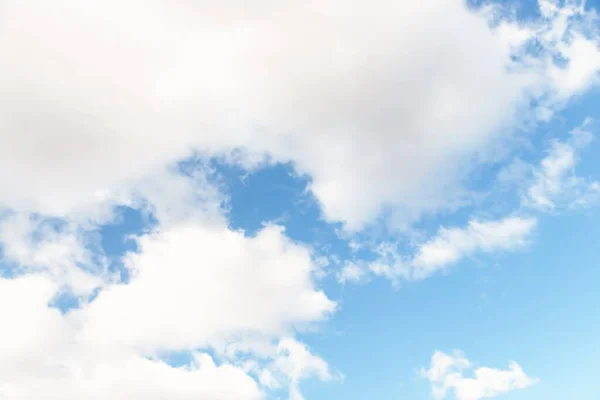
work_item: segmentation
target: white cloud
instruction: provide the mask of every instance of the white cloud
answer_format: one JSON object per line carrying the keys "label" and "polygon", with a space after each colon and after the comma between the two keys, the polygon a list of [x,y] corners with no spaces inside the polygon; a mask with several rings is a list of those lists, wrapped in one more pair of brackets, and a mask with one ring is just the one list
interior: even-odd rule
{"label": "white cloud", "polygon": [[100,276],[104,275],[105,269],[102,257],[90,251],[81,231],[71,226],[55,226],[50,222],[24,214],[14,214],[0,219],[0,243],[2,250],[2,264],[6,267],[10,266],[20,272],[29,271],[43,271],[59,285],[79,296],[89,295],[96,288],[100,287],[104,282]]}
{"label": "white cloud", "polygon": [[283,375],[289,382],[289,400],[304,400],[299,388],[299,384],[301,380],[315,376],[324,381],[328,381],[334,378],[327,363],[319,357],[311,354],[306,345],[293,339],[284,339],[279,343],[278,350],[278,356],[266,371],[273,371],[275,375]]}
{"label": "white cloud", "polygon": [[223,204],[227,202],[227,197],[219,188],[218,183],[214,181],[213,171],[203,163],[198,161],[191,166],[180,171],[172,167],[144,177],[130,189],[130,194],[133,198],[132,207],[144,209],[151,214],[163,228],[189,220],[197,220],[218,222],[222,221]]}
{"label": "white cloud", "polygon": [[282,233],[281,228],[273,226],[265,228],[252,238],[244,237],[243,233],[230,231],[223,225],[198,225],[178,226],[141,237],[139,241],[140,252],[127,255],[124,261],[132,277],[127,285],[113,285],[105,288],[85,312],[84,317],[88,320],[85,334],[95,341],[126,344],[150,353],[153,349],[192,349],[208,345],[215,341],[230,340],[241,334],[259,334],[274,338],[289,333],[290,329],[323,319],[335,310],[335,303],[328,299],[323,292],[315,290],[311,275],[314,269],[308,249],[290,242]]}
{"label": "white cloud", "polygon": [[566,63],[551,63],[547,65],[547,72],[550,82],[556,93],[555,101],[564,101],[575,95],[580,94],[591,86],[597,83],[600,66],[600,53],[598,46],[597,16],[594,11],[587,13],[586,19],[580,21],[579,17],[586,14],[584,1],[568,1],[561,6],[560,2],[553,0],[541,0],[540,8],[545,18],[550,22],[541,36],[548,43],[553,55],[562,58]]}
{"label": "white cloud", "polygon": [[507,217],[500,220],[485,221],[471,220],[465,228],[441,228],[436,236],[419,245],[414,255],[410,258],[403,256],[397,251],[395,246],[388,244],[380,246],[379,253],[381,257],[370,265],[370,269],[374,274],[386,277],[393,280],[400,278],[410,280],[427,278],[436,272],[442,270],[464,258],[479,252],[510,251],[523,246],[536,225],[536,220],[532,218],[514,217]]}
{"label": "white cloud", "polygon": [[524,245],[528,236],[536,225],[536,220],[531,218],[509,217],[498,221],[483,221],[471,220],[466,228],[455,228],[449,229],[441,228],[437,236],[420,246],[413,262],[417,269],[416,276],[427,276],[433,271],[455,262],[478,251],[489,252],[499,250],[511,250]]}
{"label": "white cloud", "polygon": [[550,77],[555,82],[558,92],[561,97],[567,97],[571,95],[580,93],[596,82],[600,65],[600,54],[596,40],[591,40],[576,34],[571,43],[560,48],[562,55],[570,61],[568,68],[554,67],[550,69]]}
{"label": "white cloud", "polygon": [[[438,351],[432,356],[430,368],[422,371],[422,376],[430,381],[432,385],[432,393],[437,400],[447,398],[448,392],[453,391],[456,400],[479,400],[492,397],[518,389],[524,389],[538,382],[537,379],[528,377],[516,362],[510,362],[508,369],[504,370],[485,367],[474,368],[471,362],[458,351],[450,355]],[[464,377],[465,370],[472,370],[473,377]]]}
{"label": "white cloud", "polygon": [[173,368],[158,360],[147,359],[127,349],[118,348],[99,349],[91,343],[83,343],[78,337],[79,325],[70,315],[61,315],[57,309],[49,308],[48,304],[58,288],[55,283],[38,274],[11,279],[0,278],[0,315],[3,327],[0,336],[0,351],[3,355],[0,361],[0,397],[13,400],[44,399],[52,400],[65,399],[162,399],[166,398],[179,399],[263,399],[262,395],[255,381],[238,368],[227,364],[216,366],[208,356],[200,353],[195,354],[193,362],[186,368]]}
{"label": "white cloud", "polygon": [[366,272],[364,269],[355,263],[351,262],[346,262],[342,268],[337,275],[337,279],[340,283],[353,282],[358,282],[365,276]]}
{"label": "white cloud", "polygon": [[582,125],[572,130],[570,138],[564,141],[555,140],[551,142],[548,152],[534,172],[534,179],[527,191],[524,201],[525,205],[544,211],[551,211],[561,206],[572,207],[585,207],[596,201],[600,196],[600,183],[579,177],[574,171],[578,160],[578,152],[592,141],[593,137],[589,127],[593,120],[587,118]]}
{"label": "white cloud", "polygon": [[[310,353],[302,343],[286,337],[304,326],[325,318],[335,310],[335,304],[314,287],[311,276],[314,269],[308,249],[290,242],[278,227],[267,227],[250,239],[219,224],[197,224],[173,227],[140,237],[140,252],[128,254],[124,260],[132,275],[129,283],[106,283],[95,299],[63,315],[48,305],[60,289],[60,285],[42,272],[34,272],[12,279],[0,279],[0,318],[3,328],[0,334],[0,375],[0,397],[12,399],[107,399],[260,399],[268,387],[261,387],[255,378],[237,365],[235,353],[230,361],[216,365],[212,358],[197,349],[214,348],[223,341],[231,343],[255,336],[259,338],[257,348],[251,341],[237,349],[251,357],[272,359],[273,365],[287,378],[280,383],[300,399],[299,381],[312,376],[330,380],[327,363]],[[191,351],[194,359],[189,365],[177,368],[168,365],[157,357],[169,350]],[[265,340],[279,342],[279,351],[260,350]]]}
{"label": "white cloud", "polygon": [[542,208],[554,208],[554,202],[550,199],[560,194],[565,189],[564,185],[570,185],[574,183],[571,179],[567,179],[566,175],[573,169],[575,162],[573,148],[562,143],[554,142],[548,156],[542,160],[540,170],[537,172],[536,181],[528,190],[528,195],[535,207]]}
{"label": "white cloud", "polygon": [[[592,15],[573,10],[565,20],[559,12],[546,11],[546,20],[527,26],[505,19],[492,27],[487,14],[470,11],[462,1],[450,0],[395,4],[384,1],[341,1],[280,3],[264,0],[247,7],[235,0],[215,3],[174,1],[144,2],[111,0],[93,4],[67,0],[58,7],[45,1],[4,1],[1,23],[0,88],[0,203],[10,208],[59,216],[80,212],[89,213],[110,204],[129,201],[131,184],[196,151],[213,156],[238,148],[252,157],[264,152],[276,160],[293,162],[298,171],[311,175],[313,189],[328,219],[344,221],[353,230],[373,221],[385,207],[394,209],[400,220],[418,216],[421,212],[445,207],[466,166],[461,162],[483,152],[513,120],[531,94],[552,110],[556,91],[562,100],[594,83],[596,46],[591,32],[582,28]],[[515,64],[511,56],[533,39],[546,50],[540,58],[523,57]],[[566,66],[555,67],[547,52],[562,54]]]}

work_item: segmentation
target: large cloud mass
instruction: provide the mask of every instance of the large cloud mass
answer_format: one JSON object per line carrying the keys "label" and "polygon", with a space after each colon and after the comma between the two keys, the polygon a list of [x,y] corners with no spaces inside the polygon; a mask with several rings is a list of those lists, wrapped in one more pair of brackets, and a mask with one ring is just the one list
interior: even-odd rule
{"label": "large cloud mass", "polygon": [[[0,160],[0,203],[10,207],[56,215],[92,208],[105,201],[124,201],[114,193],[152,171],[185,156],[194,149],[213,155],[241,147],[245,153],[267,154],[276,160],[295,162],[298,171],[312,176],[313,188],[327,218],[345,222],[350,229],[363,227],[388,206],[404,219],[441,207],[460,194],[450,189],[467,164],[459,161],[483,156],[489,145],[526,109],[522,107],[532,96],[540,100],[537,112],[547,116],[556,105],[593,83],[597,72],[598,46],[578,24],[587,17],[575,4],[559,9],[553,2],[543,1],[543,23],[526,25],[500,18],[501,10],[472,11],[459,0],[430,0],[421,2],[355,1],[252,2],[252,7],[243,2],[138,1],[64,2],[58,5],[40,1],[5,1],[2,5],[0,72],[0,130],[2,137]],[[537,59],[523,52],[532,40],[538,48]],[[567,64],[554,65],[548,55],[560,55]]]}
{"label": "large cloud mass", "polygon": [[[0,319],[3,325],[0,343],[0,397],[10,399],[178,399],[260,399],[265,395],[255,380],[262,370],[273,371],[296,392],[305,370],[316,362],[324,378],[331,378],[326,362],[311,354],[302,344],[290,339],[282,339],[304,325],[319,321],[334,311],[335,304],[314,287],[311,276],[313,266],[307,249],[289,242],[277,227],[266,228],[254,238],[247,238],[222,226],[211,227],[198,224],[173,229],[140,238],[140,251],[126,256],[131,275],[129,284],[117,283],[106,285],[94,301],[64,314],[49,305],[60,292],[60,285],[47,273],[41,272],[11,279],[0,278]],[[259,366],[249,371],[236,361],[235,357],[238,351],[272,361],[275,367]],[[162,356],[173,351],[190,351],[192,360],[177,369],[162,361]],[[207,348],[222,349],[224,345],[235,350],[218,366],[209,354],[196,349]],[[283,357],[273,343],[281,338],[281,346],[300,348],[302,354]],[[311,364],[304,366],[307,356]]]}

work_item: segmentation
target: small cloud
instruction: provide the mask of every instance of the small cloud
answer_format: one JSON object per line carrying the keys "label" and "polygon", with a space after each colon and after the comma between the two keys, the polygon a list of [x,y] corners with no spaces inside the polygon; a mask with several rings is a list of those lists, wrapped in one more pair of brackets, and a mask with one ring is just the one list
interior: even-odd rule
{"label": "small cloud", "polygon": [[346,262],[343,268],[338,272],[337,277],[338,281],[343,284],[347,282],[351,282],[355,283],[360,282],[362,278],[366,275],[366,271],[363,268],[352,262]]}
{"label": "small cloud", "polygon": [[600,184],[596,181],[592,181],[578,176],[575,172],[575,168],[578,161],[578,151],[589,145],[594,138],[589,128],[592,121],[589,117],[582,124],[571,131],[569,139],[562,141],[556,140],[552,141],[546,155],[534,171],[533,181],[526,191],[523,199],[524,205],[543,211],[552,211],[560,207],[570,208],[575,207],[586,207],[598,200],[600,194],[598,190]]}
{"label": "small cloud", "polygon": [[[421,369],[421,376],[431,383],[433,397],[439,400],[446,399],[449,392],[453,392],[456,400],[479,400],[492,397],[518,389],[524,389],[537,383],[539,379],[528,377],[518,363],[510,361],[508,369],[497,369],[486,367],[474,368],[473,363],[466,358],[461,351],[454,351],[451,355],[437,351],[433,354],[429,369]],[[467,371],[472,372],[472,377],[464,376]]]}

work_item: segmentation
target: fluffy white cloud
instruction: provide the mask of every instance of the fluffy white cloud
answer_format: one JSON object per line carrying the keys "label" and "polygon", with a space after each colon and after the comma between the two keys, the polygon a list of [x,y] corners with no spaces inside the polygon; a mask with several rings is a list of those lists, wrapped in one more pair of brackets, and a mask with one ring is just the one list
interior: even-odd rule
{"label": "fluffy white cloud", "polygon": [[275,338],[290,332],[291,328],[323,319],[335,310],[335,305],[323,292],[315,290],[312,280],[313,267],[309,250],[287,240],[279,227],[269,226],[252,238],[244,237],[243,233],[231,231],[221,224],[213,226],[199,225],[182,225],[139,238],[140,252],[127,255],[124,262],[131,275],[130,283],[107,286],[85,311],[86,325],[85,336],[108,344],[118,342],[150,352],[154,349],[191,349],[208,345],[214,341],[233,340],[238,334],[260,334]]}
{"label": "fluffy white cloud", "polygon": [[[474,368],[471,362],[459,352],[455,352],[451,355],[436,351],[432,357],[429,369],[422,370],[422,376],[430,381],[432,385],[432,392],[435,398],[440,399],[446,398],[449,392],[453,390],[456,400],[479,400],[492,397],[518,389],[524,389],[536,383],[537,379],[528,377],[516,362],[510,362],[509,368],[505,370],[482,367]],[[465,370],[473,370],[473,377],[464,377]]]}
{"label": "fluffy white cloud", "polygon": [[573,207],[584,207],[589,205],[600,198],[600,182],[594,181],[576,176],[575,167],[578,160],[578,152],[587,145],[594,138],[589,128],[592,123],[592,119],[586,119],[583,124],[570,132],[570,136],[566,141],[553,140],[546,155],[534,172],[534,179],[527,191],[524,200],[525,204],[534,208],[544,211],[551,211],[560,206]]}
{"label": "fluffy white cloud", "polygon": [[184,368],[173,368],[160,361],[147,359],[125,349],[99,349],[89,343],[82,342],[78,337],[79,324],[69,315],[61,315],[60,311],[48,306],[59,287],[54,282],[39,274],[10,279],[0,278],[0,318],[2,325],[0,348],[1,357],[0,364],[0,397],[13,400],[46,399],[50,400],[67,399],[162,399],[166,398],[181,399],[261,399],[262,395],[256,383],[240,369],[231,365],[216,366],[208,356],[199,353],[195,355],[193,363]]}
{"label": "fluffy white cloud", "polygon": [[518,217],[507,217],[500,220],[485,221],[471,220],[465,228],[440,228],[438,234],[424,243],[419,245],[414,255],[410,258],[401,255],[392,244],[387,244],[380,246],[379,251],[381,257],[370,265],[371,272],[395,280],[399,278],[408,279],[424,279],[456,262],[477,252],[486,252],[514,250],[526,244],[528,237],[536,225],[536,220],[532,218]]}
{"label": "fluffy white cloud", "polygon": [[[139,251],[124,257],[132,278],[126,283],[106,283],[96,298],[65,314],[48,305],[60,291],[60,284],[42,272],[34,272],[12,279],[0,279],[0,318],[3,328],[0,334],[0,374],[0,397],[11,399],[96,399],[106,398],[129,399],[259,399],[264,397],[264,388],[234,358],[217,366],[210,356],[196,349],[215,348],[223,341],[231,343],[255,336],[261,341],[237,348],[245,354],[271,359],[275,370],[287,377],[279,383],[300,399],[299,381],[313,375],[326,380],[331,378],[326,362],[311,354],[303,344],[293,339],[282,338],[311,323],[318,322],[335,310],[335,304],[313,286],[312,275],[314,268],[309,250],[289,241],[278,227],[266,227],[253,238],[228,230],[223,224],[197,223],[184,226],[174,226],[139,238]],[[160,355],[172,350],[191,351],[194,359],[187,366],[175,368],[160,360]],[[262,352],[260,346],[264,342],[279,342],[279,350]]]}
{"label": "fluffy white cloud", "polygon": [[[67,0],[59,6],[43,1],[4,1],[0,25],[0,47],[0,203],[10,208],[56,215],[95,210],[102,205],[130,201],[128,188],[136,181],[197,150],[214,156],[240,147],[245,155],[267,154],[275,160],[293,161],[298,171],[312,176],[312,188],[327,218],[346,222],[348,228],[359,228],[376,218],[384,208],[392,208],[400,221],[445,206],[466,165],[461,162],[482,154],[533,95],[549,110],[592,84],[597,70],[597,46],[592,32],[584,27],[592,16],[572,4],[559,8],[544,3],[544,20],[530,26],[497,17],[497,13],[475,12],[458,0],[431,0],[415,3],[393,4],[387,1],[254,2],[250,8],[236,0],[215,3],[176,1],[108,1],[89,3]],[[522,53],[530,40],[544,49],[538,59]],[[548,54],[560,54],[564,65],[554,65]]]}

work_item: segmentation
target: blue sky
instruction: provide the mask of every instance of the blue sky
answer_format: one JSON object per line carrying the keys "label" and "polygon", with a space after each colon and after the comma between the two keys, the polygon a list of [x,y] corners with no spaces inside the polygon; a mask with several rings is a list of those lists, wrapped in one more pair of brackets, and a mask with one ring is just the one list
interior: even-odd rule
{"label": "blue sky", "polygon": [[284,2],[154,2],[126,1],[83,2],[67,0],[60,7],[41,1],[4,1],[0,26],[0,166],[0,399],[254,400],[391,399],[483,400],[599,399],[600,342],[597,243],[600,199],[599,83],[600,39],[596,2],[550,0],[497,2],[430,0],[419,2],[362,1]]}

